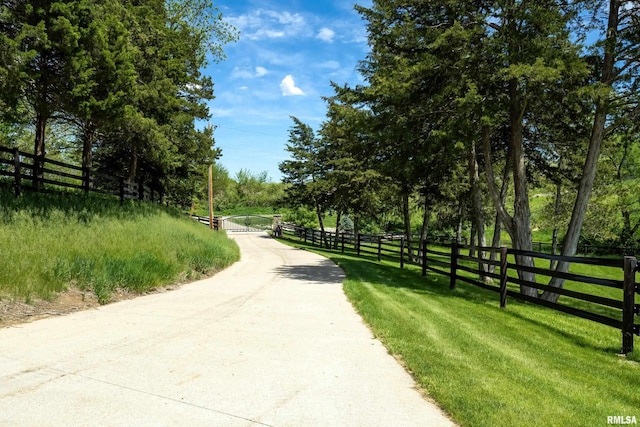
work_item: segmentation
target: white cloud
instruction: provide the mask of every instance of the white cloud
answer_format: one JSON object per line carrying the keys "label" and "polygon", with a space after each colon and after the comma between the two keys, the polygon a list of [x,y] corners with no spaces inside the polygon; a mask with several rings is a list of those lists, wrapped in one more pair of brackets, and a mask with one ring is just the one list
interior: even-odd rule
{"label": "white cloud", "polygon": [[282,38],[287,37],[295,37],[300,35],[307,30],[306,22],[304,17],[298,13],[282,12],[278,12],[271,10],[260,9],[252,11],[248,14],[234,17],[229,17],[225,19],[241,31],[241,38],[247,38],[253,40]]}
{"label": "white cloud", "polygon": [[267,74],[268,74],[268,70],[266,68],[258,66],[257,68],[256,66],[256,77],[261,77]]}
{"label": "white cloud", "polygon": [[305,94],[300,88],[296,86],[292,75],[287,75],[280,84],[281,91],[283,96],[304,96]]}
{"label": "white cloud", "polygon": [[265,67],[257,66],[254,71],[245,68],[235,67],[234,68],[231,74],[231,78],[236,79],[249,79],[261,77],[269,73]]}
{"label": "white cloud", "polygon": [[316,38],[329,43],[332,43],[335,36],[335,32],[329,28],[323,27],[317,35]]}
{"label": "white cloud", "polygon": [[332,60],[328,60],[330,61],[326,61],[319,65],[323,68],[332,69],[338,69],[340,68],[340,64],[338,61]]}

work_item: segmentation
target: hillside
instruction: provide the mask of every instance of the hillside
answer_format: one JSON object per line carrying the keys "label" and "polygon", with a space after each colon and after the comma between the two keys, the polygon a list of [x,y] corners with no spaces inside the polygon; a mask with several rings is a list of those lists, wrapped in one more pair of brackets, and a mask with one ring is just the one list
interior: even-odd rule
{"label": "hillside", "polygon": [[0,271],[0,324],[35,316],[44,311],[56,314],[165,289],[203,277],[224,268],[239,259],[238,246],[223,233],[216,233],[169,208],[146,203],[129,202],[121,206],[117,200],[98,196],[26,194],[16,199],[11,192],[0,191],[0,264],[4,266]]}

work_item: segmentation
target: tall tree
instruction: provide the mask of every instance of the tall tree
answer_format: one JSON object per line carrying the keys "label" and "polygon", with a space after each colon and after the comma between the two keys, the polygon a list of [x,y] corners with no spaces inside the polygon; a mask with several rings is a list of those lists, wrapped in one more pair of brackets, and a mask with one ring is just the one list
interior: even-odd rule
{"label": "tall tree", "polygon": [[[609,122],[613,113],[626,119],[637,119],[640,115],[640,104],[633,88],[637,88],[640,63],[640,45],[638,13],[640,9],[638,2],[632,1],[610,0],[608,4],[608,12],[601,26],[604,38],[596,45],[600,67],[597,72],[600,78],[594,89],[594,103],[595,109],[587,153],[571,217],[563,243],[562,255],[570,256],[575,254],[587,210],[589,199],[592,191],[603,142],[606,134],[614,129],[617,124]],[[543,294],[542,298],[549,301],[557,301],[560,295],[549,291]],[[553,278],[549,285],[553,287],[563,287],[564,280]],[[568,271],[569,263],[559,262],[556,269],[562,272]]]}
{"label": "tall tree", "polygon": [[289,130],[289,139],[285,149],[291,154],[291,159],[280,163],[279,168],[283,176],[283,182],[287,184],[286,193],[288,203],[292,206],[305,206],[313,210],[317,215],[323,237],[324,235],[324,226],[323,217],[325,212],[330,205],[330,199],[333,192],[327,185],[327,174],[328,168],[326,148],[310,126],[304,123],[297,118],[292,116],[293,124]]}
{"label": "tall tree", "polygon": [[35,132],[34,143],[34,172],[36,187],[40,186],[46,145],[45,141],[47,125],[51,118],[62,111],[62,98],[67,88],[65,69],[74,56],[81,55],[78,39],[83,24],[79,18],[79,11],[83,6],[83,2],[75,1],[18,1],[12,2],[6,10],[10,16],[11,25],[6,27],[16,40],[18,53],[18,63],[15,75],[8,77],[17,80],[11,85],[15,88],[20,88],[17,93],[30,105],[33,112]]}
{"label": "tall tree", "polygon": [[381,203],[380,196],[383,189],[392,186],[390,180],[385,178],[376,168],[375,159],[368,127],[371,113],[360,108],[358,95],[348,88],[332,84],[336,95],[324,99],[327,103],[327,119],[322,125],[320,131],[322,142],[327,151],[328,172],[327,176],[328,186],[332,192],[331,206],[338,212],[338,226],[342,214],[349,214],[354,220],[354,233],[358,235],[360,228],[360,219],[365,218],[373,218],[379,212]]}

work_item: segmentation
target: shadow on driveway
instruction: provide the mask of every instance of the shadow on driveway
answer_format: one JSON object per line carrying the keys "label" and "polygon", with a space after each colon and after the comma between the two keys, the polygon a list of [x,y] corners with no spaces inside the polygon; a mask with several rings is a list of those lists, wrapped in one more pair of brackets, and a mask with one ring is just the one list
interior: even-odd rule
{"label": "shadow on driveway", "polygon": [[342,270],[329,260],[322,260],[319,264],[309,265],[285,265],[279,266],[274,269],[275,273],[289,279],[305,282],[327,284],[342,284],[345,276]]}

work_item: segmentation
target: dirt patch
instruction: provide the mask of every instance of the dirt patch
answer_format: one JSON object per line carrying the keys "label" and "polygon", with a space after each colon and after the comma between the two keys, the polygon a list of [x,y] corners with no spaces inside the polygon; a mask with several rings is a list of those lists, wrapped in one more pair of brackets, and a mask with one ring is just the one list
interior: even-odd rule
{"label": "dirt patch", "polygon": [[[13,326],[45,318],[64,315],[78,311],[95,308],[100,306],[96,296],[92,291],[84,291],[74,288],[68,290],[59,294],[55,299],[50,301],[44,300],[36,300],[28,304],[23,302],[14,301],[7,299],[0,299],[0,328]],[[177,284],[154,289],[143,294],[130,293],[125,290],[120,290],[113,293],[109,303],[112,303],[154,293],[164,292],[176,289],[181,286]]]}

